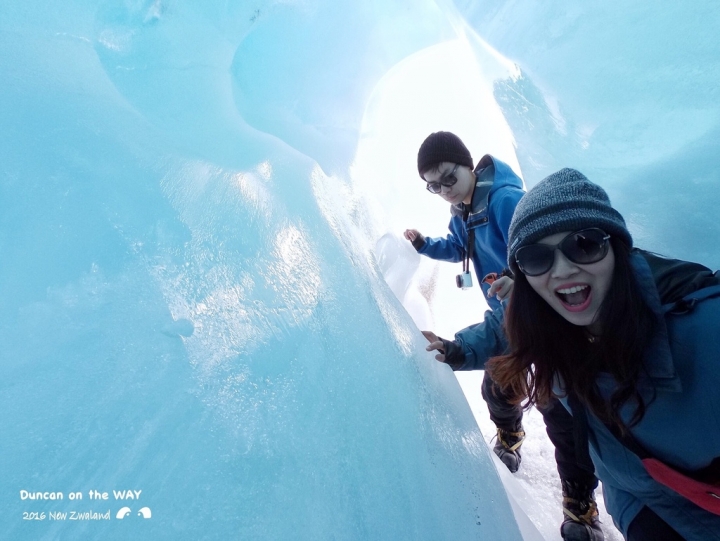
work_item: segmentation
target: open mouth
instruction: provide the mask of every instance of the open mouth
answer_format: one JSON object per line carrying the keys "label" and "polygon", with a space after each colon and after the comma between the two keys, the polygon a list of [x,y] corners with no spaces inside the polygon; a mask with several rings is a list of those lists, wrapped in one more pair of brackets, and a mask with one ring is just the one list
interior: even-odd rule
{"label": "open mouth", "polygon": [[571,311],[580,311],[584,309],[589,305],[591,298],[591,287],[588,285],[576,285],[571,287],[562,288],[555,291],[556,295],[565,307],[567,309]]}

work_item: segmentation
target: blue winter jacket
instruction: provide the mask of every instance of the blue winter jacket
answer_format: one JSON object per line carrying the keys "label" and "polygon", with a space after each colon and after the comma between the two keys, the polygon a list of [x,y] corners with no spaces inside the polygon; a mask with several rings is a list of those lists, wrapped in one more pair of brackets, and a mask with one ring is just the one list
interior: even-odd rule
{"label": "blue winter jacket", "polygon": [[[507,265],[507,246],[509,225],[516,206],[524,193],[522,181],[507,164],[489,155],[484,155],[475,170],[477,182],[469,210],[462,204],[451,206],[452,217],[449,224],[450,234],[445,238],[426,238],[425,243],[417,252],[433,259],[454,262],[462,261],[467,242],[469,229],[475,229],[475,245],[473,251],[473,264],[478,283],[489,273],[494,272],[499,274]],[[487,299],[488,284],[480,285],[491,308],[497,308],[500,302],[495,298]],[[478,189],[486,181],[493,182],[489,192]],[[469,211],[466,223],[463,218],[464,212]]]}
{"label": "blue winter jacket", "polygon": [[[661,325],[645,355],[646,374],[638,384],[647,400],[655,389],[656,397],[640,423],[631,429],[632,434],[650,454],[672,466],[689,470],[701,470],[720,454],[720,331],[720,297],[697,303],[691,313],[683,315],[668,314],[661,317]],[[644,505],[650,508],[685,538],[691,540],[720,540],[720,517],[703,510],[649,476],[638,457],[620,443],[597,417],[588,411],[588,435],[591,457],[595,466],[597,476],[602,482],[606,507],[617,527],[626,535],[628,527]],[[465,354],[464,362],[452,368],[459,370],[483,369],[488,358],[508,351],[502,325],[504,307],[488,313],[483,322],[456,333],[456,342]],[[635,250],[631,260],[644,297],[657,314],[662,314],[659,292],[646,258]],[[608,374],[601,374],[597,383],[603,396],[610,397],[615,387],[614,379]],[[563,395],[561,381],[556,391],[568,410],[572,411]],[[628,423],[634,409],[630,406],[620,413]],[[719,280],[708,271],[704,274],[717,284]]]}

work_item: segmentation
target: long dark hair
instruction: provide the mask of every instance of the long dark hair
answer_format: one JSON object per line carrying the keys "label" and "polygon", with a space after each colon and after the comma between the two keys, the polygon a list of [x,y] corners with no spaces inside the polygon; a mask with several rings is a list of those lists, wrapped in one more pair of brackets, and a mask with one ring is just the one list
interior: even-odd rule
{"label": "long dark hair", "polygon": [[[630,263],[630,249],[624,242],[614,237],[610,240],[615,256],[615,264],[610,288],[599,310],[598,317],[603,334],[593,342],[584,327],[570,324],[532,289],[525,275],[518,273],[505,317],[506,332],[510,346],[510,354],[490,359],[487,368],[494,380],[513,396],[517,404],[528,398],[528,407],[533,404],[546,405],[553,394],[553,386],[560,381],[566,393],[572,393],[596,415],[606,422],[615,424],[623,431],[626,427],[619,414],[621,407],[630,401],[636,408],[627,426],[634,426],[643,418],[647,405],[636,386],[643,367],[643,355],[651,340],[657,324],[657,317],[642,297]],[[617,388],[608,401],[601,397],[596,381],[600,371],[609,373],[616,380]]]}

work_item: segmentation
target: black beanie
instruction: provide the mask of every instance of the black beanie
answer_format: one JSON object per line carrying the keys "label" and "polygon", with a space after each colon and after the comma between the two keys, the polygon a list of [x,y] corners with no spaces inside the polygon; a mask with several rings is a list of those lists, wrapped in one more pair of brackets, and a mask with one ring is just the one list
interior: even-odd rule
{"label": "black beanie", "polygon": [[473,168],[473,161],[469,151],[460,138],[450,132],[441,131],[430,134],[423,142],[418,152],[418,172],[424,180],[424,174],[435,165],[444,162],[449,162]]}

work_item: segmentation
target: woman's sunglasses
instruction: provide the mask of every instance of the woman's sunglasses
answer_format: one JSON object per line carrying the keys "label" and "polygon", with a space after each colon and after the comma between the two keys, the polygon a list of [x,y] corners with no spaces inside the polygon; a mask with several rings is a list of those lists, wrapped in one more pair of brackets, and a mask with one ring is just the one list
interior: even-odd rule
{"label": "woman's sunglasses", "polygon": [[590,228],[570,233],[555,245],[542,244],[538,243],[522,247],[515,253],[515,260],[520,270],[527,276],[539,276],[548,272],[553,267],[556,249],[560,250],[567,259],[576,264],[591,264],[602,260],[608,253],[610,235],[598,228]]}
{"label": "woman's sunglasses", "polygon": [[437,194],[441,193],[442,187],[450,187],[457,183],[457,178],[455,174],[459,165],[460,164],[456,164],[450,173],[442,176],[439,181],[427,182],[426,189],[432,193]]}

